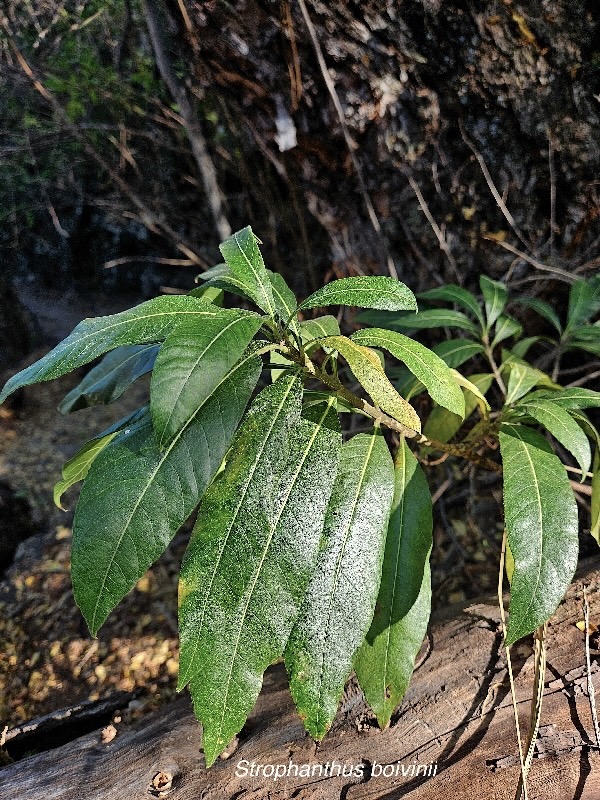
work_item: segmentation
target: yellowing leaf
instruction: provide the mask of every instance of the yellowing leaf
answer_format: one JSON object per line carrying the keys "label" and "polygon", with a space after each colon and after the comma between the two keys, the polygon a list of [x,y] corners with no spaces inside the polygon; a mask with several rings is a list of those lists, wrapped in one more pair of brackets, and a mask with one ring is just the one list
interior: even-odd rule
{"label": "yellowing leaf", "polygon": [[449,368],[439,356],[418,342],[398,332],[377,328],[360,330],[352,336],[352,341],[365,345],[384,348],[399,360],[404,362],[408,368],[423,384],[427,389],[431,397],[440,405],[460,416],[464,416],[465,407],[464,398],[456,378],[457,373]]}
{"label": "yellowing leaf", "polygon": [[[490,410],[490,405],[479,387],[455,370],[451,370],[456,380],[461,386],[469,391],[475,398],[481,410],[482,414],[485,418]],[[485,382],[487,382],[487,374],[485,377]]]}
{"label": "yellowing leaf", "polygon": [[362,346],[343,336],[332,336],[321,340],[321,344],[336,350],[344,357],[355,377],[368,393],[379,408],[412,430],[420,432],[421,424],[418,416],[410,404],[400,396],[388,379],[382,367],[378,355],[370,348]]}
{"label": "yellowing leaf", "polygon": [[[587,634],[591,635],[598,632],[599,628],[594,623],[590,623],[587,627]],[[582,632],[586,632],[586,625],[584,620],[581,620],[576,623],[576,627]]]}
{"label": "yellowing leaf", "polygon": [[55,505],[63,510],[65,510],[61,503],[61,499],[64,492],[76,483],[83,480],[88,473],[92,463],[98,455],[109,443],[117,435],[116,431],[98,438],[96,438],[88,442],[70,459],[65,463],[62,469],[62,480],[56,483],[53,492],[53,497]]}

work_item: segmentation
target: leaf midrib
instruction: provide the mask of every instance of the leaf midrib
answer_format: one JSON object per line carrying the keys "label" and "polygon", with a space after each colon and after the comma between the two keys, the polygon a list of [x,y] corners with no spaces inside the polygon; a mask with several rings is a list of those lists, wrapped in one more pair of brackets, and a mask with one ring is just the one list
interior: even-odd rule
{"label": "leaf midrib", "polygon": [[537,560],[538,566],[538,570],[535,583],[535,589],[531,594],[530,600],[526,608],[525,613],[521,615],[522,619],[527,616],[534,602],[539,584],[541,575],[541,566],[543,554],[543,512],[540,491],[534,464],[527,447],[519,432],[515,430],[514,432],[519,441],[522,446],[527,459],[529,468],[533,477],[536,494],[536,506],[538,510],[539,552],[540,556]]}
{"label": "leaf midrib", "polygon": [[406,466],[407,462],[406,453],[406,444],[402,440],[400,449],[402,461],[401,469],[402,471],[402,496],[400,504],[399,534],[397,542],[396,555],[394,567],[394,577],[391,598],[389,606],[388,623],[386,626],[385,641],[385,654],[382,675],[383,680],[382,695],[385,704],[386,700],[387,668],[389,657],[393,613],[396,593],[397,580],[399,565],[404,517],[405,496],[406,486]]}
{"label": "leaf midrib", "polygon": [[239,323],[244,321],[249,318],[244,315],[237,317],[227,324],[224,328],[220,329],[217,333],[199,354],[197,358],[190,368],[178,394],[177,398],[173,404],[166,421],[163,423],[163,431],[159,443],[160,449],[164,444],[170,422],[182,395],[189,382],[191,376],[204,356],[228,330]]}
{"label": "leaf midrib", "polygon": [[[275,314],[271,299],[263,282],[259,274],[252,264],[241,245],[238,239],[238,233],[236,232],[233,236],[236,245],[242,256],[247,263],[254,276],[262,295],[262,299],[266,303],[268,311],[271,315]],[[269,283],[269,288],[272,288],[270,281]],[[249,235],[253,237],[252,233]],[[272,290],[271,292],[271,298],[272,296]]]}
{"label": "leaf midrib", "polygon": [[263,549],[263,554],[256,571],[255,576],[247,596],[247,600],[242,613],[228,676],[226,683],[226,688],[222,706],[222,714],[218,732],[218,740],[221,739],[224,720],[231,683],[231,679],[247,611],[265,560],[280,519],[287,505],[288,501],[305,461],[320,430],[323,422],[333,405],[334,397],[327,402],[326,408],[309,440],[305,450],[282,501],[278,512],[270,528],[267,540]]}
{"label": "leaf midrib", "polygon": [[332,584],[332,588],[329,594],[327,606],[327,616],[325,638],[325,642],[321,650],[321,665],[318,678],[319,690],[319,702],[317,706],[316,721],[318,728],[319,722],[319,713],[322,706],[321,702],[323,695],[323,680],[326,645],[330,635],[331,627],[331,609],[339,574],[347,543],[354,520],[358,503],[363,486],[367,468],[369,464],[376,439],[377,433],[372,433],[371,439],[366,457],[363,464],[354,499],[351,506],[351,512],[349,515],[344,537],[336,563]]}
{"label": "leaf midrib", "polygon": [[[289,387],[283,396],[261,445],[250,471],[242,493],[234,512],[226,533],[215,564],[208,588],[205,594],[205,598],[202,610],[202,616],[197,628],[198,633],[194,642],[194,649],[188,663],[192,665],[197,653],[200,639],[200,633],[203,626],[211,590],[226,548],[234,529],[238,514],[246,496],[253,476],[257,468],[284,405],[295,384],[291,381]],[[179,679],[180,686],[184,686],[190,679],[191,665]]]}
{"label": "leaf midrib", "polygon": [[[188,315],[200,315],[217,316],[206,310],[189,311],[181,310],[173,310],[173,311],[148,314],[131,319],[118,321],[80,336],[68,346],[64,352],[56,354],[63,360],[67,360],[81,345],[83,348],[79,356],[81,357],[89,347],[89,339],[104,334],[114,328],[124,326],[128,326],[157,317],[162,317]],[[43,372],[43,366],[40,366],[34,374],[36,376]],[[50,367],[50,374],[52,371],[52,367]]]}

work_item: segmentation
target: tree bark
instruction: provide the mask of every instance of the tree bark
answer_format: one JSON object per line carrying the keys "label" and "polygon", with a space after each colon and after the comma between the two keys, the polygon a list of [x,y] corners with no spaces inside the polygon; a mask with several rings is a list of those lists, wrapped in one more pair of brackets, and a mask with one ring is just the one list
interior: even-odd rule
{"label": "tree bark", "polygon": [[[591,3],[547,2],[536,0],[490,8],[489,3],[406,0],[399,2],[273,2],[254,0],[208,5],[197,0],[184,0],[202,56],[193,60],[196,81],[230,130],[231,144],[243,152],[240,174],[256,231],[268,244],[267,219],[276,219],[278,230],[298,223],[299,213],[287,222],[276,199],[278,188],[265,185],[266,155],[301,200],[298,204],[310,230],[325,232],[330,246],[313,233],[304,244],[308,260],[332,260],[338,273],[386,272],[380,239],[388,243],[400,278],[421,289],[440,281],[474,284],[479,273],[570,280],[575,270],[585,277],[597,264],[598,191],[589,180],[600,169],[600,80],[596,66],[600,51],[600,11]],[[281,147],[281,125],[294,128],[297,146]],[[563,269],[551,274],[543,267]]]}
{"label": "tree bark", "polygon": [[[200,730],[185,696],[128,729],[118,725],[115,739],[104,745],[99,730],[58,748],[25,758],[0,771],[0,792],[7,797],[18,787],[19,800],[106,800],[140,800],[151,795],[184,800],[203,798],[257,800],[297,798],[356,800],[395,800],[401,798],[472,800],[513,800],[519,772],[512,707],[497,607],[492,599],[452,612],[432,625],[430,655],[416,672],[409,690],[387,731],[378,730],[354,682],[349,683],[333,727],[319,747],[308,738],[290,700],[283,668],[278,665],[267,672],[261,697],[229,756],[206,771],[200,749]],[[548,628],[548,660],[541,725],[529,781],[529,797],[550,800],[596,800],[600,792],[600,756],[596,748],[586,687],[584,637],[574,623],[583,618],[582,591],[587,584],[592,621],[600,616],[600,571],[589,571],[573,585]],[[527,728],[533,671],[530,641],[512,647],[521,729]],[[313,776],[273,778],[240,774],[253,763],[261,765],[310,765]],[[412,764],[428,766],[428,777],[410,775]],[[597,650],[592,648],[592,679],[600,669]],[[335,763],[362,773],[339,775]],[[10,753],[11,733],[6,745]]]}

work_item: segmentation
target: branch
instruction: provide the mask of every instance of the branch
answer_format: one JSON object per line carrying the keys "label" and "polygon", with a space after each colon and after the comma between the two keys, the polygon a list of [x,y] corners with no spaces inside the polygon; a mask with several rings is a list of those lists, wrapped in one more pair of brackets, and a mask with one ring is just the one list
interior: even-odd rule
{"label": "branch", "polygon": [[32,69],[16,45],[8,29],[3,26],[10,45],[23,72],[29,79],[38,93],[46,100],[68,131],[82,146],[85,152],[106,172],[113,182],[129,200],[139,213],[139,219],[144,226],[153,232],[161,232],[169,238],[175,246],[197,265],[204,269],[208,267],[205,261],[194,251],[193,246],[182,239],[179,235],[164,219],[159,217],[131,188],[103,157],[95,149],[68,116],[60,103],[48,90],[35,75]]}
{"label": "branch", "polygon": [[463,442],[455,444],[444,443],[430,438],[408,427],[369,403],[348,389],[336,378],[314,364],[306,354],[299,351],[287,343],[283,342],[278,347],[289,359],[303,368],[308,375],[315,378],[334,391],[349,405],[366,414],[376,422],[402,435],[407,439],[413,440],[416,444],[469,460],[477,465],[494,472],[499,473],[503,470],[499,464],[474,450],[481,442]]}
{"label": "branch", "polygon": [[316,31],[309,14],[304,0],[298,0],[301,11],[312,42],[320,69],[328,91],[333,102],[358,181],[361,194],[372,226],[379,240],[386,259],[388,271],[391,277],[398,279],[397,270],[390,254],[385,236],[371,200],[366,186],[360,164],[354,151],[356,146],[351,137],[346,120],[333,80],[326,64],[321,46]]}
{"label": "branch", "polygon": [[196,113],[190,102],[186,89],[177,76],[168,55],[169,50],[165,35],[166,26],[157,0],[143,0],[143,7],[157,67],[173,99],[177,103],[186,133],[188,137],[218,234],[221,242],[231,236],[232,230],[224,210],[224,204],[218,183],[216,170],[212,160]]}
{"label": "branch", "polygon": [[489,236],[490,235],[483,235],[482,238],[487,241],[491,241],[505,249],[524,261],[530,264],[540,271],[545,271],[558,276],[567,282],[573,283],[577,278],[564,270],[544,264],[538,260],[520,251],[516,248],[508,243]]}

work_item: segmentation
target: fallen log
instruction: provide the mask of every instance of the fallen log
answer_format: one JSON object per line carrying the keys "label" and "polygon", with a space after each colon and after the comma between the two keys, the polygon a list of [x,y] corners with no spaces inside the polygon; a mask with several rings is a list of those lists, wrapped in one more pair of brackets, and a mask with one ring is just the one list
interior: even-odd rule
{"label": "fallen log", "polygon": [[[111,741],[98,730],[58,747],[25,758],[0,770],[0,795],[28,800],[142,800],[153,796],[184,800],[268,800],[315,798],[349,800],[394,800],[405,797],[492,800],[512,800],[520,773],[510,692],[498,610],[492,599],[460,609],[450,609],[432,624],[427,654],[388,730],[378,731],[356,685],[350,681],[333,727],[321,745],[314,744],[305,734],[288,693],[283,666],[276,665],[266,673],[263,692],[246,726],[221,760],[206,771],[200,745],[200,731],[186,695],[129,728],[117,725],[117,734]],[[583,588],[586,584],[592,622],[600,616],[600,575],[597,558],[574,583],[548,628],[548,660],[541,725],[529,780],[529,800],[593,800],[600,795],[600,754],[594,735],[587,686],[584,635],[575,624],[583,618]],[[531,641],[525,640],[511,648],[521,729],[527,729],[533,672]],[[600,670],[599,654],[592,639],[591,675],[594,680]]]}

